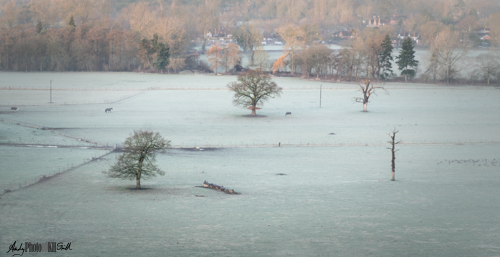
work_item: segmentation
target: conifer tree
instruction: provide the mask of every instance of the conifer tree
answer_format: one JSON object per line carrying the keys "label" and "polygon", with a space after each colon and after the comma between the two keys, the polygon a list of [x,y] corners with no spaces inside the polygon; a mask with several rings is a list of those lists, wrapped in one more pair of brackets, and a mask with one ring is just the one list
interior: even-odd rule
{"label": "conifer tree", "polygon": [[155,63],[154,61],[154,66],[163,73],[163,71],[165,68],[169,63],[169,59],[170,55],[169,50],[170,50],[168,45],[165,44],[160,42],[161,43],[157,43],[156,47],[157,51],[157,57]]}
{"label": "conifer tree", "polygon": [[43,25],[41,21],[39,20],[38,20],[36,29],[37,33],[41,33],[41,32],[43,29]]}
{"label": "conifer tree", "polygon": [[75,31],[76,26],[73,15],[70,17],[69,25],[68,23],[70,31],[73,31],[71,32]]}
{"label": "conifer tree", "polygon": [[415,58],[415,52],[413,49],[414,47],[412,39],[410,37],[406,37],[403,41],[402,48],[400,52],[399,56],[397,56],[397,63],[400,71],[402,71],[401,74],[405,76],[405,81],[407,81],[409,75],[411,78],[415,76],[415,70],[418,66],[418,62]]}
{"label": "conifer tree", "polygon": [[394,74],[393,75],[392,64],[393,59],[392,54],[393,48],[389,35],[386,35],[386,36],[383,41],[382,40],[381,46],[383,50],[381,54],[380,55],[380,59],[382,71],[382,73],[380,76],[381,78],[386,79],[391,78]]}

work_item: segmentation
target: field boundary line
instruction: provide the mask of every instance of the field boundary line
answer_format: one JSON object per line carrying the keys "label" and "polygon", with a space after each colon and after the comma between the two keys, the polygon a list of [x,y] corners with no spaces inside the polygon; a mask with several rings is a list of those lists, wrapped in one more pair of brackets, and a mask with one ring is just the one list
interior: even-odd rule
{"label": "field boundary line", "polygon": [[[320,147],[347,147],[370,146],[387,146],[390,144],[384,143],[371,143],[351,142],[345,141],[347,142],[323,143],[310,142],[290,143],[283,143],[261,144],[257,143],[225,144],[187,144],[177,144],[172,146],[171,149],[210,149],[217,148],[215,149],[244,148],[273,148],[284,147],[282,148],[291,147],[299,148]],[[500,144],[500,141],[490,140],[492,141],[470,141],[464,142],[460,141],[438,142],[401,142],[400,145],[407,146],[433,146],[456,145],[493,145]]]}
{"label": "field boundary line", "polygon": [[0,106],[4,107],[21,106],[52,106],[57,105],[55,106],[78,105],[84,105],[105,104],[111,104],[115,103],[134,97],[138,95],[146,92],[151,90],[146,90],[148,91],[143,91],[137,92],[133,94],[125,95],[113,100],[94,101],[85,101],[81,102],[77,101],[71,102],[53,103],[39,104],[18,104],[14,103],[0,104]]}
{"label": "field boundary line", "polygon": [[104,144],[103,142],[97,142],[84,138],[71,136],[61,133],[58,130],[57,132],[52,128],[45,126],[37,124],[32,123],[22,122],[10,119],[4,118],[0,118],[0,122],[6,122],[25,127],[49,131],[55,134],[57,134],[61,136],[73,139],[79,141],[89,143],[92,145],[101,146],[105,147],[104,146],[108,147],[108,143]]}
{"label": "field boundary line", "polygon": [[[230,90],[225,87],[200,87],[180,86],[178,87],[157,87],[139,88],[125,89],[103,88],[52,88],[53,91],[121,91],[119,92],[128,91],[139,91],[144,92],[154,90],[215,90]],[[424,87],[408,86],[394,86],[387,85],[387,90],[434,90],[438,89],[453,90],[482,90],[491,89],[491,87],[477,86],[456,87],[452,86],[448,87],[441,87],[435,88],[422,86]],[[352,86],[345,86],[323,85],[322,90],[353,90],[357,89],[357,85],[352,83]],[[45,87],[41,88],[31,87],[32,88],[24,87],[0,87],[0,90],[19,90],[26,91],[30,90],[43,91],[48,91],[51,90]],[[283,90],[320,90],[319,86],[301,86],[303,87],[282,86]],[[378,83],[382,85],[384,83]]]}
{"label": "field boundary line", "polygon": [[74,170],[87,164],[98,160],[110,154],[116,150],[113,149],[99,156],[93,157],[86,159],[81,163],[77,163],[67,164],[66,168],[55,170],[51,173],[50,172],[46,174],[38,175],[31,179],[25,180],[24,183],[16,183],[12,186],[9,186],[0,192],[0,199],[4,195],[19,190],[33,186],[44,182],[61,174]]}

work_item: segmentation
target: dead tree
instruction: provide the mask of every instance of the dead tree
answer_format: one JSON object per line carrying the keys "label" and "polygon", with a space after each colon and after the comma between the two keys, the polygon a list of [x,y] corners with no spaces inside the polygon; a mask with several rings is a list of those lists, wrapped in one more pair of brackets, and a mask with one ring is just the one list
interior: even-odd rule
{"label": "dead tree", "polygon": [[396,143],[395,139],[396,135],[399,131],[397,131],[394,127],[394,130],[387,135],[389,135],[391,139],[388,143],[391,144],[391,147],[387,148],[391,150],[392,154],[392,177],[391,181],[395,181],[395,158],[396,160],[395,153],[400,150],[396,150],[394,147],[402,141],[397,141]]}
{"label": "dead tree", "polygon": [[362,93],[363,93],[363,97],[355,97],[353,98],[355,102],[358,102],[363,103],[363,112],[367,112],[367,105],[369,101],[370,96],[374,94],[376,95],[375,92],[377,89],[381,89],[388,93],[387,90],[386,91],[384,87],[378,86],[373,86],[375,85],[371,84],[371,81],[370,77],[366,79],[363,82],[365,85],[358,84]]}

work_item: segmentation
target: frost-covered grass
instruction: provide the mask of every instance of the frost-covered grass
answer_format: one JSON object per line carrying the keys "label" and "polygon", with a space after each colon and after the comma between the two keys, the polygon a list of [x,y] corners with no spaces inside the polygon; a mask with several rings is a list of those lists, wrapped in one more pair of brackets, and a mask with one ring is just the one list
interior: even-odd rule
{"label": "frost-covered grass", "polygon": [[24,109],[23,105],[34,105],[38,106],[43,105],[55,105],[78,104],[83,104],[106,103],[117,101],[124,97],[139,93],[134,91],[69,91],[53,90],[52,95],[52,103],[50,103],[50,90],[2,90],[2,94],[0,94],[0,102],[5,107],[0,107],[1,109],[10,110],[10,107],[14,106],[18,107],[20,112]]}
{"label": "frost-covered grass", "polygon": [[[367,113],[361,112],[362,105],[353,103],[352,97],[360,96],[355,84],[328,83],[284,78],[274,79],[284,90],[281,98],[271,100],[257,113],[266,116],[255,118],[243,117],[251,112],[231,105],[231,93],[223,88],[236,77],[216,76],[165,76],[154,74],[75,73],[77,86],[88,85],[120,90],[119,77],[132,81],[122,88],[147,88],[156,83],[162,87],[196,88],[206,90],[152,90],[112,105],[26,106],[19,113],[1,109],[0,117],[57,128],[65,135],[119,145],[135,129],[157,130],[175,145],[191,146],[224,145],[223,149],[199,151],[173,149],[158,156],[158,164],[167,174],[141,183],[147,190],[130,190],[136,183],[107,178],[101,171],[108,169],[118,155],[114,154],[33,186],[2,195],[0,202],[0,251],[6,252],[14,240],[35,242],[58,241],[73,242],[71,255],[79,256],[331,256],[500,256],[499,236],[500,196],[498,192],[500,163],[500,115],[497,101],[500,90],[489,87],[461,87],[408,84],[387,84],[388,96],[381,91],[370,99]],[[24,156],[27,163],[25,170],[32,172],[32,167],[48,167],[53,156],[69,161],[90,157],[86,148],[71,152],[60,149],[38,149],[3,147],[0,151],[2,170],[0,181],[9,176],[2,168],[16,169]],[[402,140],[396,160],[396,182],[390,182],[390,151],[386,149],[389,132],[394,128],[399,130],[397,137]],[[31,140],[29,128],[0,123],[0,138],[4,143],[11,136],[27,141]],[[242,195],[228,195],[200,187],[204,180],[234,189]],[[33,130],[38,137],[57,141],[54,134],[47,131]],[[319,87],[322,83],[322,108],[319,108]],[[104,113],[104,107],[114,107],[113,113]],[[11,81],[16,81],[15,73],[9,74]],[[11,148],[20,152],[9,156]],[[17,79],[22,81],[36,72]],[[283,147],[271,146],[280,141]],[[289,110],[293,116],[283,116]]]}
{"label": "frost-covered grass", "polygon": [[2,164],[0,170],[0,193],[7,189],[17,189],[34,182],[42,176],[51,176],[70,167],[78,165],[88,161],[93,157],[99,157],[107,152],[103,150],[70,148],[44,147],[26,147],[0,146],[0,155],[2,159]]}
{"label": "frost-covered grass", "polygon": [[[50,130],[35,129],[28,127],[17,125],[15,124],[22,120],[23,120],[22,116],[14,116],[18,120],[7,119],[12,116],[7,115],[3,115],[0,119],[0,144],[33,144],[42,145],[65,146],[89,146],[90,144],[86,142],[82,141],[78,141],[71,138],[65,137],[59,135],[60,131],[58,130],[48,131]],[[6,121],[8,120],[14,122],[12,123]]]}
{"label": "frost-covered grass", "polygon": [[[398,154],[396,182],[390,182],[390,152],[383,147],[360,147],[227,149],[214,151],[193,151],[173,150],[157,159],[159,166],[166,170],[166,176],[141,183],[149,190],[136,191],[126,189],[133,187],[134,181],[122,181],[106,178],[100,171],[110,166],[113,156],[102,162],[95,162],[54,178],[36,186],[8,194],[0,202],[2,216],[0,225],[3,235],[0,240],[3,250],[14,241],[72,241],[72,256],[100,255],[105,256],[211,256],[215,254],[227,256],[495,256],[500,253],[497,240],[500,230],[497,221],[500,217],[498,186],[500,182],[498,167],[439,163],[447,159],[498,158],[498,146],[403,146]],[[243,194],[229,195],[198,187],[204,180],[225,185]],[[286,173],[282,177],[275,173]]]}
{"label": "frost-covered grass", "polygon": [[[319,108],[319,82],[287,79],[276,79],[277,83],[285,88],[281,98],[273,99],[257,112],[266,118],[248,118],[249,110],[232,105],[232,94],[226,90],[153,90],[111,105],[25,106],[21,112],[5,114],[5,117],[56,128],[65,128],[59,132],[78,138],[86,138],[110,144],[120,144],[134,129],[146,129],[158,131],[171,140],[174,145],[188,146],[227,145],[249,146],[264,144],[289,144],[384,143],[387,139],[387,133],[395,127],[401,131],[400,137],[406,142],[428,143],[500,141],[500,134],[496,133],[500,114],[497,109],[500,90],[489,88],[431,86],[426,85],[421,88],[417,85],[407,86],[400,84],[386,85],[389,95],[381,91],[370,99],[367,113],[363,113],[361,104],[353,103],[352,98],[361,95],[355,84],[329,84],[323,83],[326,89],[322,91],[322,108]],[[221,82],[213,85],[223,88],[225,82],[236,77],[222,77]],[[105,113],[103,109],[107,107],[114,107],[113,113]],[[298,82],[304,87],[317,89],[298,89]],[[292,112],[292,116],[283,116],[287,112]]]}

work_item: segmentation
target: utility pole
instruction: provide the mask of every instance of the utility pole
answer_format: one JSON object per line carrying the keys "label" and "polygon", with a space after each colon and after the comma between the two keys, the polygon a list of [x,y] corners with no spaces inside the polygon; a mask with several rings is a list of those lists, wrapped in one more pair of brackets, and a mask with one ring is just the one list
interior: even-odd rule
{"label": "utility pole", "polygon": [[321,107],[322,93],[322,85],[320,85],[320,109]]}
{"label": "utility pole", "polygon": [[50,103],[52,103],[52,80],[50,80]]}

